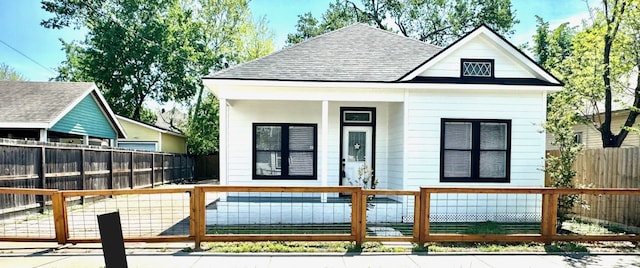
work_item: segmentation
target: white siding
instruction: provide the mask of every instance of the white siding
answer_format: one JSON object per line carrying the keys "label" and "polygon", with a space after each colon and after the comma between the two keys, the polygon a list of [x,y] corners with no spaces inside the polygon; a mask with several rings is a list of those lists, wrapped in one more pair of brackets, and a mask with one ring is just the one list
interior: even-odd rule
{"label": "white siding", "polygon": [[[445,185],[450,186],[543,186],[544,182],[543,164],[545,135],[539,131],[540,125],[545,120],[544,105],[544,100],[541,93],[502,93],[472,92],[460,93],[443,91],[439,92],[427,92],[416,90],[411,90],[407,99],[408,110],[408,135],[407,168],[405,189],[416,189],[421,186]],[[440,134],[441,118],[486,119],[512,119],[511,174],[511,183],[439,183],[440,143]]]}
{"label": "white siding", "polygon": [[404,150],[404,103],[391,103],[389,109],[389,139],[388,143],[389,147],[389,160],[388,183],[388,189],[396,189],[401,190],[404,186],[403,180],[404,176],[403,162]]}
{"label": "white siding", "polygon": [[[229,108],[228,131],[228,184],[233,185],[320,186],[322,160],[320,151],[322,147],[321,140],[322,102],[316,101],[232,101]],[[317,124],[318,152],[317,180],[252,180],[252,143],[252,123],[304,123]],[[380,181],[379,188],[386,188],[388,157],[387,143],[388,137],[388,104],[384,103],[342,102],[329,102],[328,175],[328,186],[339,186],[340,150],[340,107],[376,107],[376,161],[375,172]]]}
{"label": "white siding", "polygon": [[[317,124],[319,132],[321,127],[321,102],[305,102],[301,101],[295,102],[267,101],[230,101],[231,105],[228,110],[228,161],[228,169],[227,176],[229,185],[271,185],[275,186],[290,185],[307,185],[320,186],[320,180],[298,180],[294,181],[272,180],[252,180],[252,144],[252,123],[306,123]],[[321,165],[319,158],[318,165]],[[322,139],[318,139],[319,144]],[[318,168],[318,177],[320,171]],[[320,147],[321,143],[316,146]]]}
{"label": "white siding", "polygon": [[494,43],[481,36],[479,36],[465,44],[455,51],[426,70],[418,76],[447,77],[460,77],[460,58],[483,59],[495,59],[495,78],[532,78],[536,77],[533,72],[528,70],[523,64],[516,60],[508,53]]}

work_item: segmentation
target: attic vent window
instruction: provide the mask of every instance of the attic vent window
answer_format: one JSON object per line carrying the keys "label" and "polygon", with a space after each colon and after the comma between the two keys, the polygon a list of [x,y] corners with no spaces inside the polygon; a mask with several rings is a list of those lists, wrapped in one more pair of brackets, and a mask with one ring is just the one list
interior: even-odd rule
{"label": "attic vent window", "polygon": [[494,77],[494,59],[461,59],[461,77],[473,77],[490,78]]}

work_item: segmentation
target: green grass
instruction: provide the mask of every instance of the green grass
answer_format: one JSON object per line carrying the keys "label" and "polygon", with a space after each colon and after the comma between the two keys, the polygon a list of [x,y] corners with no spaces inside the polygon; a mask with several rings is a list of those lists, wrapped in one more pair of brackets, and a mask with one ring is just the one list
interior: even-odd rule
{"label": "green grass", "polygon": [[[205,242],[202,246],[203,250],[211,252],[238,253],[352,253],[375,252],[380,253],[384,252],[389,253],[412,253],[435,252],[439,253],[454,252],[544,252],[557,253],[590,252],[589,246],[583,244],[571,242],[557,242],[550,245],[545,245],[541,243],[456,243],[435,243],[425,246],[421,246],[414,244],[412,248],[389,247],[377,242],[369,242],[363,243],[362,247],[356,247],[354,242],[308,242],[268,241],[266,242]],[[194,250],[190,248],[187,248],[182,251],[189,252]]]}
{"label": "green grass", "polygon": [[[284,225],[272,224],[254,225],[216,225],[207,227],[207,234],[349,234],[351,231],[351,224],[288,224]],[[536,234],[540,232],[540,223],[502,223],[487,221],[488,222],[466,223],[432,223],[430,229],[432,233],[463,234]],[[388,227],[400,232],[404,236],[413,236],[413,223],[394,223],[392,224],[371,224],[367,227]],[[375,232],[368,228],[367,235],[371,236],[375,236]]]}
{"label": "green grass", "polygon": [[284,225],[226,225],[208,226],[206,234],[351,234],[351,228],[350,224],[290,224]]}
{"label": "green grass", "polygon": [[589,249],[585,245],[573,242],[556,242],[552,244],[544,246],[546,252],[589,252]]}
{"label": "green grass", "polygon": [[490,221],[485,222],[461,223],[432,223],[430,226],[430,232],[436,234],[540,234],[540,223],[501,223]]}
{"label": "green grass", "polygon": [[[609,251],[617,249],[629,252],[638,252],[638,247],[633,245],[629,246],[627,242],[612,242],[604,247],[596,243],[557,242],[547,245],[540,243],[481,243],[461,242],[431,243],[424,246],[413,244],[413,248],[395,248],[385,246],[381,243],[368,242],[357,248],[354,242],[277,242],[219,242],[203,243],[203,249],[216,252],[304,252],[308,253],[319,252],[334,252],[338,253],[359,252],[555,252],[589,252],[593,250],[598,251],[602,249]],[[314,225],[251,225],[229,226],[210,226],[206,229],[208,234],[350,234],[350,224],[316,224]],[[487,221],[488,222],[465,223],[431,223],[431,233],[466,234],[474,234],[478,235],[491,234],[538,234],[540,230],[540,223],[502,223]],[[592,234],[614,234],[627,233],[623,229],[578,221],[568,221],[563,225],[567,233]],[[413,224],[373,224],[368,227],[389,227],[401,232],[402,236],[411,236],[413,231]],[[369,229],[367,232],[370,237],[376,234]]]}
{"label": "green grass", "polygon": [[407,249],[390,247],[385,247],[380,243],[375,243],[371,242],[363,243],[362,247],[356,247],[354,242],[308,242],[268,241],[266,242],[209,242],[203,243],[202,249],[207,251],[231,253],[260,253],[264,252],[277,253],[314,253],[323,252],[346,253],[373,252],[403,252]]}
{"label": "green grass", "polygon": [[628,234],[632,233],[618,226],[605,225],[584,221],[577,219],[566,221],[563,224],[561,233],[592,235],[615,234]]}

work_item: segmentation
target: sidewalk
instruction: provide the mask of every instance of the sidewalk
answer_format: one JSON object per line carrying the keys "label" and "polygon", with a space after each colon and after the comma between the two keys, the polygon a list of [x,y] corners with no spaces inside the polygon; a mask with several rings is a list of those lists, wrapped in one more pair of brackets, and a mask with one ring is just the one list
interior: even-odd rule
{"label": "sidewalk", "polygon": [[[561,255],[541,253],[506,253],[487,254],[479,253],[416,253],[412,254],[400,253],[373,253],[351,254],[321,253],[301,254],[287,253],[279,254],[247,253],[235,254],[200,252],[184,252],[180,250],[188,244],[175,243],[163,245],[136,243],[127,245],[127,259],[129,267],[150,267],[154,268],[171,267],[302,267],[306,268],[321,267],[484,267],[633,267],[640,267],[640,254],[571,254]],[[91,244],[60,246],[49,243],[20,243],[0,242],[0,267],[104,267],[104,261],[99,244]]]}

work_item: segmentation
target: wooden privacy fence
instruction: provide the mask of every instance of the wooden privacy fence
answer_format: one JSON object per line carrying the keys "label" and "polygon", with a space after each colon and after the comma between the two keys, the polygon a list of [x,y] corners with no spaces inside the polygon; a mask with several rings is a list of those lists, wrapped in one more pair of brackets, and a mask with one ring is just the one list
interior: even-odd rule
{"label": "wooden privacy fence", "polygon": [[[96,215],[116,211],[120,212],[125,242],[165,242],[194,241],[197,248],[204,241],[352,241],[359,245],[368,241],[400,241],[417,243],[470,241],[487,242],[616,241],[621,240],[640,242],[637,232],[640,222],[635,222],[633,226],[617,223],[613,225],[609,222],[588,222],[583,215],[573,215],[575,219],[558,226],[557,211],[558,196],[566,194],[589,196],[622,197],[609,210],[624,210],[626,206],[640,206],[640,189],[565,189],[543,188],[422,188],[418,191],[364,190],[358,187],[252,187],[230,186],[185,186],[174,188],[111,190],[79,190],[67,191],[31,189],[0,188],[0,196],[15,198],[22,196],[51,196],[43,213],[23,215],[6,209],[0,214],[0,241],[55,241],[61,244],[100,241]],[[69,204],[70,199],[101,196],[81,206]]]}
{"label": "wooden privacy fence", "polygon": [[216,151],[216,153],[208,155],[201,155],[195,156],[194,177],[198,180],[219,179],[219,155]]}
{"label": "wooden privacy fence", "polygon": [[[610,148],[588,149],[583,150],[577,159],[573,167],[576,172],[574,180],[576,187],[583,188],[640,188],[640,147],[624,147],[620,148]],[[609,196],[605,197],[592,195],[581,197],[586,206],[577,206],[575,209],[577,213],[589,218],[608,222],[625,224],[633,226],[635,223],[640,222],[640,202],[632,206],[628,206],[623,210],[610,210],[611,207],[616,207],[618,203],[628,202],[624,197],[616,196]],[[547,186],[551,186],[551,179],[547,174],[545,184]],[[555,150],[546,152],[557,157],[559,152]]]}
{"label": "wooden privacy fence", "polygon": [[[0,187],[53,189],[64,190],[87,190],[139,188],[183,180],[190,180],[193,176],[193,160],[186,155],[113,149],[104,149],[100,147],[88,146],[82,147],[51,143],[28,142],[9,140],[0,140]],[[23,196],[22,198],[6,199],[0,198],[0,209],[15,207],[27,207],[36,204],[43,205],[43,200],[37,200],[32,196]]]}

